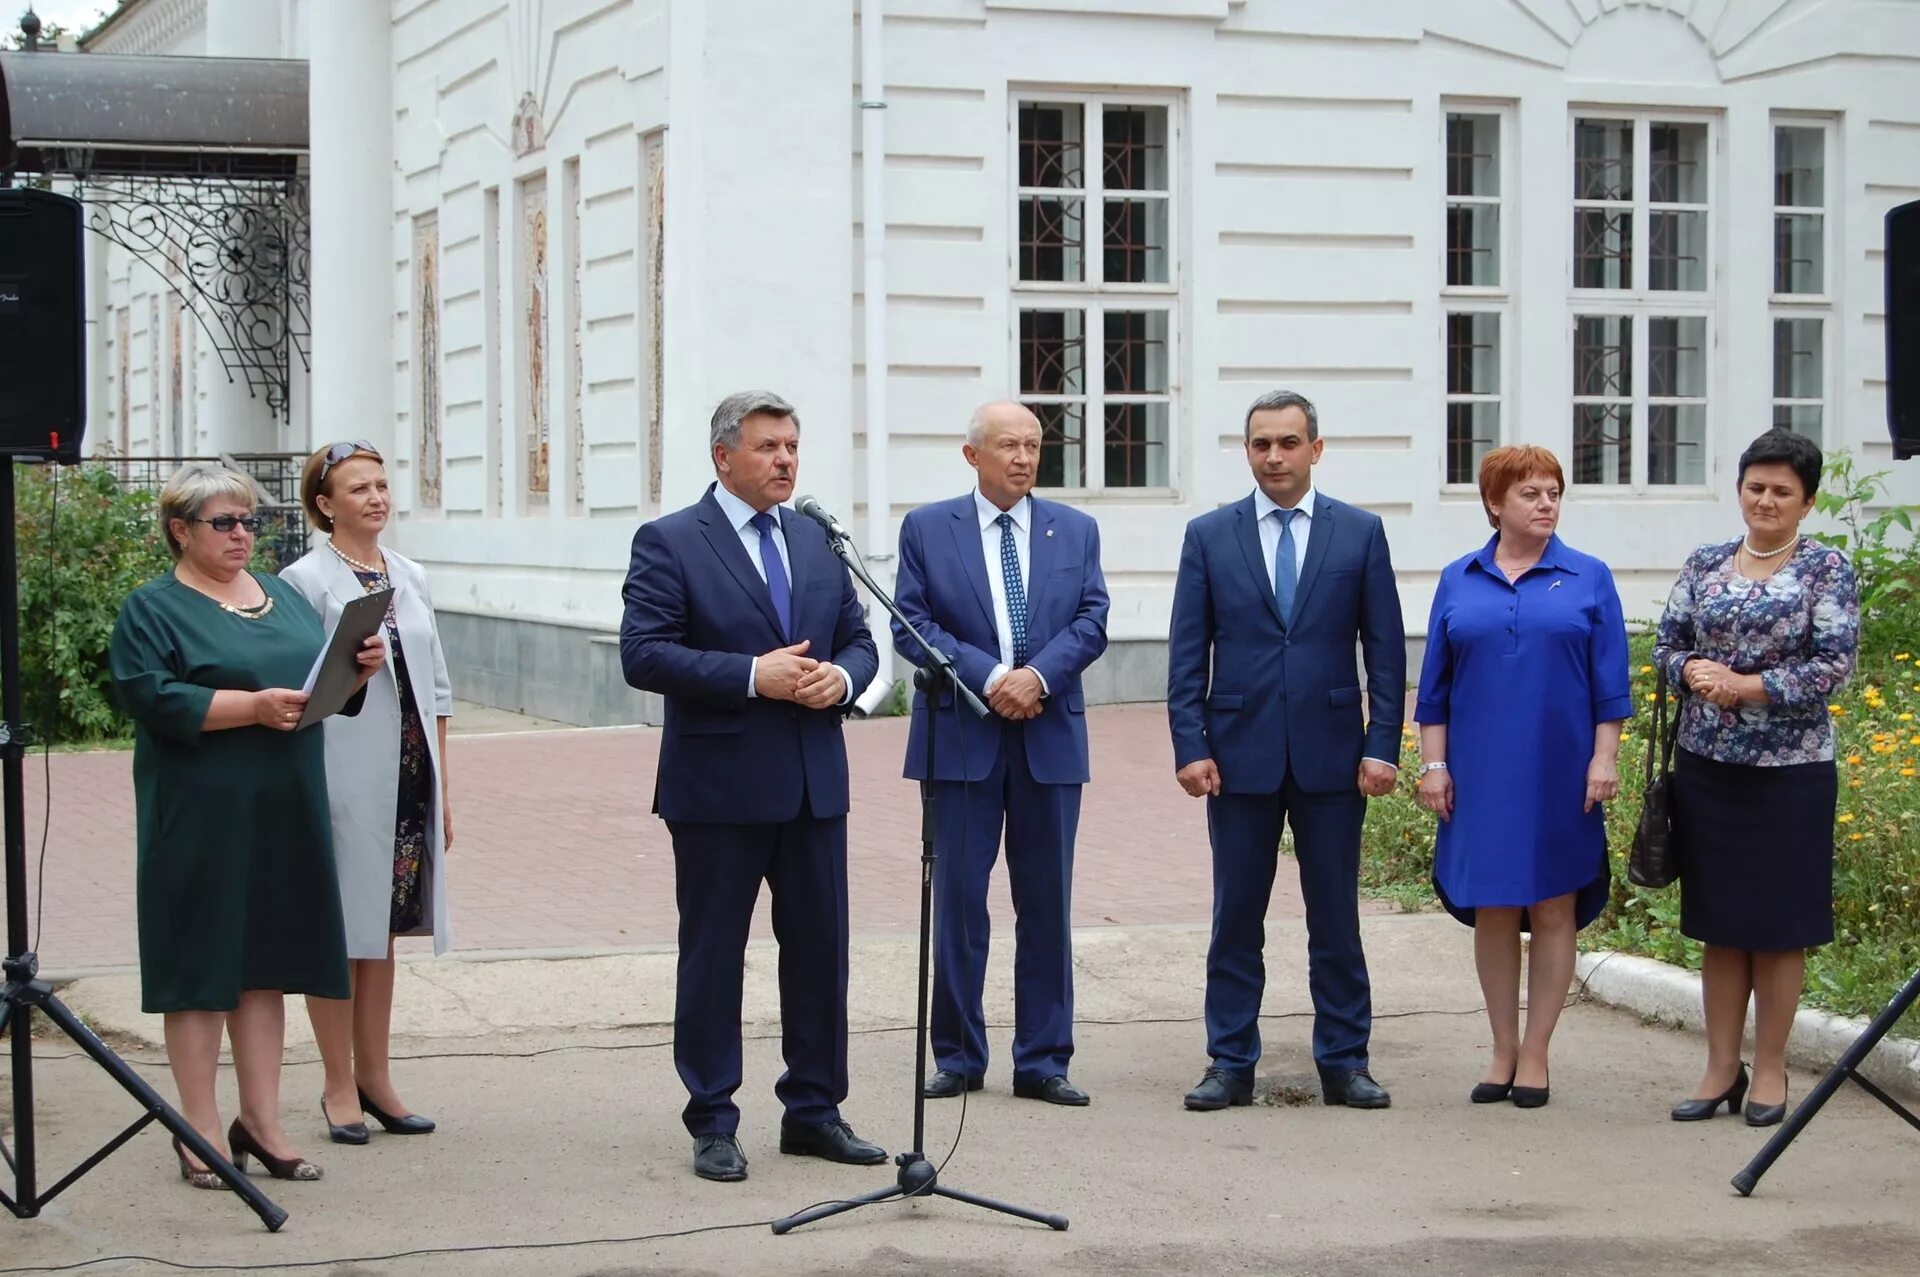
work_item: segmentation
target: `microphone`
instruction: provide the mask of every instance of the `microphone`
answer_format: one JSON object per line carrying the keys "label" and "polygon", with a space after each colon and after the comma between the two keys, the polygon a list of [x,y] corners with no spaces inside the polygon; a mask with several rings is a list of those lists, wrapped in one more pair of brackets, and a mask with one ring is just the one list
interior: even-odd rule
{"label": "microphone", "polygon": [[834,516],[826,510],[816,498],[810,495],[802,495],[796,503],[795,509],[797,513],[812,520],[824,528],[831,540],[852,540],[850,534],[845,530]]}

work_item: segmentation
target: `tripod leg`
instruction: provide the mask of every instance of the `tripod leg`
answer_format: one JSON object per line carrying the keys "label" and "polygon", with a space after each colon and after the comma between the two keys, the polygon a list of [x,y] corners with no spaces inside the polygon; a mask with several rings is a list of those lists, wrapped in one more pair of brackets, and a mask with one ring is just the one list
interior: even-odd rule
{"label": "tripod leg", "polygon": [[931,1190],[933,1194],[1046,1225],[1057,1231],[1066,1231],[1070,1225],[1068,1219],[1061,1215],[1036,1211],[1004,1203],[982,1196],[951,1188],[941,1184],[935,1184]]}
{"label": "tripod leg", "polygon": [[900,1186],[895,1185],[844,1200],[823,1204],[774,1221],[771,1225],[772,1232],[777,1235],[783,1235],[797,1227],[868,1205],[904,1195]]}
{"label": "tripod leg", "polygon": [[[38,1191],[36,1177],[32,1041],[32,1007],[28,1004],[16,1004],[9,999],[7,1003],[14,1014],[10,1022],[10,1046],[13,1075],[12,1090],[14,1120],[14,1142],[12,1160],[15,1193],[8,1209],[24,1219],[38,1215]],[[9,983],[6,987],[8,994],[17,995],[19,986]]]}
{"label": "tripod leg", "polygon": [[1860,1035],[1760,1151],[1731,1181],[1742,1196],[1750,1196],[1759,1180],[1845,1081],[1859,1066],[1920,996],[1920,971],[1907,984]]}
{"label": "tripod leg", "polygon": [[151,1085],[120,1058],[54,996],[47,995],[40,1004],[42,1012],[82,1048],[108,1075],[147,1109],[159,1123],[180,1139],[181,1143],[215,1173],[256,1213],[269,1230],[277,1232],[288,1216],[212,1145],[155,1091]]}

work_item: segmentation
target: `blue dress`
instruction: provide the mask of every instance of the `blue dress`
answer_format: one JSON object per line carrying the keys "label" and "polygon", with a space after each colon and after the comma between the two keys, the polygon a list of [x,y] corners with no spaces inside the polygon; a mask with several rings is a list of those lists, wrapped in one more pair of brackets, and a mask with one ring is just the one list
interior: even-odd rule
{"label": "blue dress", "polygon": [[1633,716],[1628,649],[1622,606],[1607,565],[1566,546],[1556,535],[1536,566],[1511,585],[1493,560],[1497,539],[1443,569],[1432,609],[1415,717],[1420,724],[1448,726],[1447,763],[1455,786],[1453,819],[1439,823],[1434,878],[1443,906],[1470,926],[1478,906],[1522,907],[1575,891],[1577,925],[1588,925],[1605,907],[1609,886],[1604,814],[1600,807],[1583,812],[1596,725]]}

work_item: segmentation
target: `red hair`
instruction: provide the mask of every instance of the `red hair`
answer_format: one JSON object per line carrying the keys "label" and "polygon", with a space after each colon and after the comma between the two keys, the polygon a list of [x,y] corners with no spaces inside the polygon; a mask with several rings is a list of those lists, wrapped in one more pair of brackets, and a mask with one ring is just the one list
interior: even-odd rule
{"label": "red hair", "polygon": [[1514,485],[1534,476],[1549,477],[1564,490],[1565,482],[1561,464],[1550,450],[1536,446],[1508,446],[1494,449],[1487,453],[1480,464],[1478,482],[1483,505],[1487,510],[1490,525],[1497,530],[1500,524],[1492,509],[1503,502],[1508,492]]}

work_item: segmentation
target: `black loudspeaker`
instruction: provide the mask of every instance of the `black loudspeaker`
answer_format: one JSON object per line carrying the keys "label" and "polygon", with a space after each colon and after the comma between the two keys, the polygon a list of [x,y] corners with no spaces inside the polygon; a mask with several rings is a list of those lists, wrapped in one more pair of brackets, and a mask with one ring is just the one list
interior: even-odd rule
{"label": "black loudspeaker", "polygon": [[0,189],[0,457],[73,462],[80,460],[86,413],[84,341],[83,216],[81,204],[70,198],[39,189]]}
{"label": "black loudspeaker", "polygon": [[1920,200],[1890,209],[1885,220],[1885,340],[1887,367],[1887,419],[1895,455],[1898,460],[1920,455]]}

